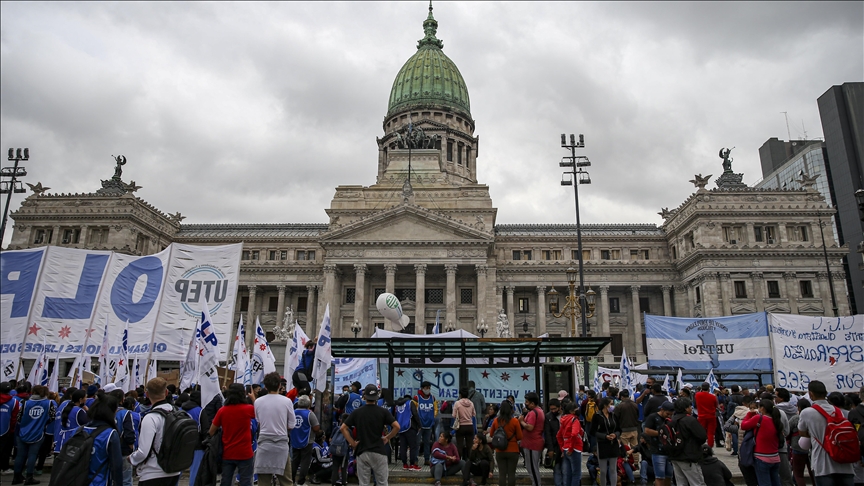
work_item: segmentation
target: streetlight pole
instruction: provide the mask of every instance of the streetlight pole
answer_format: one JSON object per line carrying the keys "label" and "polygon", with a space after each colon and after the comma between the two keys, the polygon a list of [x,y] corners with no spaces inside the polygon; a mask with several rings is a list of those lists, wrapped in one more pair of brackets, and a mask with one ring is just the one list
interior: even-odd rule
{"label": "streetlight pole", "polygon": [[5,167],[0,170],[0,175],[6,177],[10,177],[10,181],[4,181],[0,189],[0,194],[7,194],[6,203],[3,214],[2,222],[0,222],[0,247],[2,247],[2,243],[5,232],[12,193],[24,193],[26,191],[17,180],[18,177],[26,176],[26,168],[19,166],[19,162],[29,160],[29,148],[18,149],[9,148],[8,153],[8,161],[14,161],[14,167]]}
{"label": "streetlight pole", "polygon": [[822,244],[823,254],[828,280],[832,302],[832,308],[834,317],[838,317],[838,309],[832,275],[827,252],[827,249],[824,237],[824,225],[826,224],[821,218],[821,213],[817,213],[818,220]]}
{"label": "streetlight pole", "polygon": [[[576,148],[584,148],[584,136],[580,133],[577,141],[574,134],[569,134],[569,145],[565,134],[561,134],[561,147],[570,151],[570,157],[564,157],[558,166],[570,169],[563,173],[571,175],[572,179],[562,179],[561,186],[572,185],[574,188],[574,196],[576,217],[578,266],[579,280],[579,305],[581,309],[582,336],[587,337],[588,333],[587,310],[584,282],[584,275],[581,232],[581,225],[578,188],[579,184],[591,184],[589,173],[581,168],[590,167],[591,163],[586,156],[576,156]],[[589,381],[588,356],[583,356],[584,382],[586,386]],[[571,284],[571,295],[573,290]]]}

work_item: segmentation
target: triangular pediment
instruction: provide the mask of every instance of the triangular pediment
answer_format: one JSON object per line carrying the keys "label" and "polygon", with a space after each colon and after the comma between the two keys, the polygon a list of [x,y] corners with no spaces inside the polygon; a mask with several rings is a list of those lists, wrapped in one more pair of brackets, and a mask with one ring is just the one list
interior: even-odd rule
{"label": "triangular pediment", "polygon": [[464,223],[418,206],[404,204],[372,214],[368,217],[324,234],[321,239],[322,244],[337,244],[343,242],[352,244],[377,242],[390,243],[407,243],[411,244],[422,243],[490,243],[494,240],[492,235]]}

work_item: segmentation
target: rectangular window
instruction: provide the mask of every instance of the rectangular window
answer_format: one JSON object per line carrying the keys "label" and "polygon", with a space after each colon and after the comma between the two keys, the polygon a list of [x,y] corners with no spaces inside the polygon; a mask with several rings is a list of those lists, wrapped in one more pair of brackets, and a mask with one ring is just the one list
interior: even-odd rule
{"label": "rectangular window", "polygon": [[803,280],[799,282],[800,293],[802,298],[814,298],[813,291],[811,281],[807,280]]}
{"label": "rectangular window", "polygon": [[463,148],[463,144],[459,143],[457,147],[457,164],[461,166],[463,162],[462,158]]}
{"label": "rectangular window", "polygon": [[649,250],[645,249],[647,250],[641,250],[641,256],[643,260],[647,260],[651,259],[649,257],[650,255]]}
{"label": "rectangular window", "polygon": [[243,312],[247,312],[249,307],[249,297],[247,296],[243,296],[241,297],[240,306],[240,311]]}
{"label": "rectangular window", "polygon": [[609,250],[601,250],[601,259],[604,260],[609,260],[611,259],[611,255]]}
{"label": "rectangular window", "polygon": [[425,300],[427,304],[443,304],[443,297],[444,293],[442,288],[431,288],[425,290]]}
{"label": "rectangular window", "polygon": [[787,236],[790,241],[797,241],[804,242],[808,241],[807,226],[791,226],[787,228]]}
{"label": "rectangular window", "polygon": [[269,299],[268,306],[268,312],[278,312],[278,297],[272,297],[272,295]]}
{"label": "rectangular window", "polygon": [[781,298],[780,292],[779,283],[778,281],[773,281],[769,280],[767,282],[768,298]]}
{"label": "rectangular window", "polygon": [[650,299],[647,297],[639,297],[640,312],[643,312],[650,313]]}
{"label": "rectangular window", "polygon": [[543,260],[561,260],[561,250],[542,250],[542,254]]}
{"label": "rectangular window", "polygon": [[355,297],[356,293],[355,288],[346,288],[345,291],[345,304],[351,304],[355,303]]}
{"label": "rectangular window", "polygon": [[610,313],[620,313],[620,302],[618,297],[609,297],[608,301],[609,303],[609,307]]}
{"label": "rectangular window", "polygon": [[447,161],[452,163],[453,159],[453,142],[449,140],[447,142]]}
{"label": "rectangular window", "polygon": [[297,250],[295,259],[299,261],[308,261],[315,260],[315,250]]}
{"label": "rectangular window", "polygon": [[747,298],[747,294],[746,285],[745,281],[734,281],[733,284],[734,284],[735,298],[742,299]]}
{"label": "rectangular window", "polygon": [[763,242],[764,238],[763,234],[762,227],[756,226],[754,228],[754,237],[756,242]]}
{"label": "rectangular window", "polygon": [[33,243],[38,244],[49,243],[53,235],[53,230],[49,229],[37,229],[34,235],[34,239]]}
{"label": "rectangular window", "polygon": [[528,313],[529,311],[529,299],[523,297],[518,299],[518,303],[517,307],[519,313]]}
{"label": "rectangular window", "polygon": [[637,250],[630,250],[630,260],[638,260],[639,256],[639,251]]}
{"label": "rectangular window", "polygon": [[258,260],[259,258],[259,250],[243,250],[242,254],[241,255],[241,260]]}
{"label": "rectangular window", "polygon": [[738,244],[741,240],[741,227],[735,226],[724,226],[723,229],[724,237],[724,241],[731,244]]}
{"label": "rectangular window", "polygon": [[611,351],[614,356],[621,356],[623,353],[623,334],[612,334],[610,337],[612,338],[611,347]]}
{"label": "rectangular window", "polygon": [[621,250],[615,249],[617,250],[610,250],[612,260],[620,260],[621,258]]}
{"label": "rectangular window", "polygon": [[532,250],[513,250],[512,255],[513,253],[513,261],[527,261],[532,259]]}
{"label": "rectangular window", "polygon": [[80,229],[63,229],[62,242],[64,244],[75,244],[79,243],[80,235]]}
{"label": "rectangular window", "polygon": [[269,250],[268,255],[268,259],[271,260],[277,260],[278,252],[277,250]]}
{"label": "rectangular window", "polygon": [[394,295],[402,302],[409,301],[416,301],[416,289],[412,288],[405,288],[401,289],[394,289]]}
{"label": "rectangular window", "polygon": [[297,303],[297,312],[307,312],[308,300],[308,296],[298,296]]}
{"label": "rectangular window", "polygon": [[466,147],[466,151],[465,162],[466,169],[470,169],[471,157],[471,149],[470,147]]}
{"label": "rectangular window", "polygon": [[701,288],[697,286],[695,289],[696,304],[697,303],[701,303]]}
{"label": "rectangular window", "polygon": [[473,288],[460,288],[460,304],[474,304],[473,297]]}

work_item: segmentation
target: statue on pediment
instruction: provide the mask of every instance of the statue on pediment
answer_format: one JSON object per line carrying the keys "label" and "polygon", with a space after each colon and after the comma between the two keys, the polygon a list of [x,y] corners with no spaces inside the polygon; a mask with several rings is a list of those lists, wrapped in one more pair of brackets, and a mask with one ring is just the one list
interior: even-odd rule
{"label": "statue on pediment", "polygon": [[721,148],[719,152],[719,158],[723,159],[722,166],[725,173],[732,173],[732,167],[731,165],[733,160],[730,156],[731,152],[735,147],[731,148],[732,149],[726,148]]}

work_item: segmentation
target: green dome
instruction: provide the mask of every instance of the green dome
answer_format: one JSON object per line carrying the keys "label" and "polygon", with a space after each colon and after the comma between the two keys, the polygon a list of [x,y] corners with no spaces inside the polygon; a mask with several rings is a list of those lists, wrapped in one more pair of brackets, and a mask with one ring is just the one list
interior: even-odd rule
{"label": "green dome", "polygon": [[415,106],[444,106],[463,112],[470,117],[470,104],[466,84],[456,65],[442,52],[443,44],[435,35],[438,25],[432,14],[432,7],[430,2],[429,14],[423,25],[426,36],[418,42],[418,50],[401,68],[394,81],[389,98],[388,117],[407,108]]}

